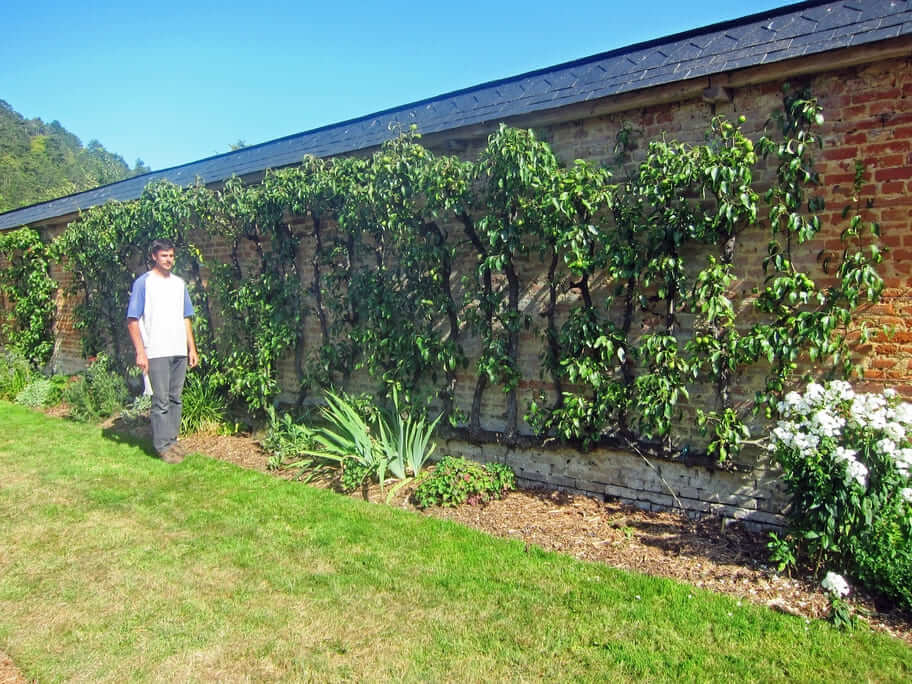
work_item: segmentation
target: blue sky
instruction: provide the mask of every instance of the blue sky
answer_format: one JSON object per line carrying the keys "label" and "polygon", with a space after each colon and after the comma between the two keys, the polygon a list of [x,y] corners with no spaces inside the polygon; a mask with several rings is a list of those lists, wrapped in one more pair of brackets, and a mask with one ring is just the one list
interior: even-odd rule
{"label": "blue sky", "polygon": [[505,77],[788,4],[784,1],[726,0],[627,2],[558,0],[430,2],[318,2],[298,1],[224,2],[98,2],[2,0],[0,14],[0,97],[25,117],[59,121],[85,143],[94,138],[132,165],[139,157],[155,171],[225,152],[238,140],[254,144]]}

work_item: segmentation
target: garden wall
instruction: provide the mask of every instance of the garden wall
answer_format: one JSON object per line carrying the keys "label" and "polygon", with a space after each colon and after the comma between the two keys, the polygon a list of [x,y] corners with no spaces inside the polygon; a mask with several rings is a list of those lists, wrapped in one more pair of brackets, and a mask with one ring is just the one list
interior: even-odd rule
{"label": "garden wall", "polygon": [[[882,244],[889,248],[880,271],[887,285],[880,303],[868,306],[862,316],[877,331],[865,345],[855,345],[857,368],[863,385],[875,391],[890,386],[912,398],[912,296],[912,106],[912,67],[908,55],[825,71],[820,60],[803,68],[803,82],[820,101],[827,121],[822,128],[824,150],[815,156],[827,205],[823,230],[799,257],[825,282],[828,265],[840,255],[839,235],[846,226],[843,209],[849,205],[880,225]],[[476,458],[510,463],[523,483],[557,486],[594,495],[616,497],[648,507],[683,507],[692,512],[711,512],[764,524],[775,524],[784,504],[782,491],[761,452],[742,454],[739,470],[721,470],[710,462],[671,461],[602,448],[586,453],[550,446],[534,449],[449,441],[446,449]],[[773,111],[781,110],[784,75],[777,71],[748,70],[712,84],[703,79],[505,122],[514,126],[533,127],[565,163],[579,157],[616,166],[618,136],[626,130],[632,143],[627,168],[641,158],[649,141],[664,137],[700,144],[712,114],[746,117],[745,132],[756,139]],[[538,392],[554,391],[548,375],[542,372],[542,314],[546,304],[545,265],[535,256],[518,265],[523,289],[521,308],[536,324],[521,334],[519,356],[523,379],[519,388],[520,415]],[[760,283],[768,233],[750,229],[740,236],[736,271],[744,277],[735,286],[741,307],[750,304],[752,288]],[[75,301],[60,297],[57,321],[57,344],[53,363],[58,370],[72,371],[84,364],[72,310]],[[491,125],[429,136],[422,142],[434,151],[474,158],[497,122]],[[495,431],[504,428],[505,394],[493,386],[484,394],[483,427]],[[463,408],[471,404],[474,378],[472,363],[457,375],[456,404]],[[748,400],[752,377],[735,381],[735,401]],[[571,290],[561,294],[557,309],[564,317],[579,295]],[[208,258],[226,258],[227,246],[210,243],[201,247]],[[295,374],[293,357],[280,366],[286,388],[292,387]],[[316,316],[310,316],[307,332],[308,344],[320,338]],[[459,275],[476,267],[472,262],[456,264],[453,286],[459,288]],[[463,342],[468,357],[477,354],[478,342],[467,335]],[[353,378],[353,389],[373,387],[364,373]],[[63,285],[71,283],[73,275],[58,269],[53,275]],[[49,238],[66,227],[64,222],[44,227]],[[306,265],[312,256],[306,242],[298,259]],[[310,224],[306,217],[289,217],[302,230]],[[692,407],[709,399],[692,394]]]}

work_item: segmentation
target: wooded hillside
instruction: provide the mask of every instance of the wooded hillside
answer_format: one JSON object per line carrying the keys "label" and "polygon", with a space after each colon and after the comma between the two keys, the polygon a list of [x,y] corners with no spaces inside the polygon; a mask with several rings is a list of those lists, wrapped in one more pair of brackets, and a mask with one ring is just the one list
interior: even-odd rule
{"label": "wooded hillside", "polygon": [[0,99],[0,212],[6,211],[75,193],[143,173],[149,170],[139,159],[132,170],[121,156],[108,151],[96,139],[84,146],[78,137],[68,131],[57,121],[46,123],[39,118],[25,119],[6,102]]}

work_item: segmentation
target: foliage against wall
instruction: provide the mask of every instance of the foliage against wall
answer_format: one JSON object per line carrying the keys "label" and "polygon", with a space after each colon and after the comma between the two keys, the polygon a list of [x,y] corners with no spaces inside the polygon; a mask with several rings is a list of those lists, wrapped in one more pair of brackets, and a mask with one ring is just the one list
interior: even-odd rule
{"label": "foliage against wall", "polygon": [[52,325],[54,320],[56,283],[49,275],[50,251],[37,231],[27,228],[0,235],[0,257],[7,263],[0,271],[0,294],[7,302],[5,315],[0,321],[0,338],[3,344],[20,353],[35,365],[43,365],[48,361],[53,349]]}
{"label": "foliage against wall", "polygon": [[[588,447],[610,436],[629,444],[648,444],[671,455],[685,446],[677,429],[687,418],[683,410],[694,388],[707,387],[715,399],[696,414],[711,435],[709,449],[724,461],[750,436],[744,421],[752,410],[767,408],[797,379],[803,361],[844,365],[851,312],[864,299],[876,299],[882,284],[874,269],[881,256],[856,219],[847,223],[844,251],[828,284],[819,285],[797,266],[792,254],[820,231],[812,153],[819,142],[812,131],[822,118],[815,100],[799,93],[788,93],[778,135],[752,142],[736,123],[714,118],[705,145],[653,140],[643,161],[617,177],[585,160],[566,166],[532,132],[500,127],[475,162],[432,153],[412,134],[401,135],[367,158],[305,159],[300,167],[267,173],[261,184],[248,186],[235,179],[216,190],[152,185],[138,202],[90,210],[59,239],[60,252],[74,263],[83,298],[79,312],[87,353],[111,347],[125,365],[130,361],[121,330],[128,284],[141,267],[143,247],[155,236],[169,236],[191,255],[185,269],[203,303],[208,372],[251,410],[263,410],[277,398],[279,360],[294,353],[300,401],[310,389],[345,383],[353,371],[363,367],[387,393],[395,388],[416,408],[435,401],[468,437],[512,444],[554,436]],[[773,163],[777,175],[767,193],[769,249],[761,267],[765,278],[746,307],[732,300],[738,237],[764,214],[753,176],[763,157]],[[529,328],[541,328],[543,366],[550,374],[554,393],[521,407],[518,389],[523,378],[520,347]],[[534,320],[521,300],[530,287],[527,265],[540,258],[547,294],[543,325]],[[482,428],[482,397],[491,390],[506,394],[505,430],[496,434]],[[734,401],[734,387],[751,367],[764,377],[751,401]],[[455,402],[458,378],[474,380],[471,405]],[[317,318],[319,340],[307,338],[308,317]],[[214,242],[228,247],[225,256],[200,252]],[[538,437],[522,434],[521,412]],[[470,361],[465,351],[469,341],[480,349]]]}

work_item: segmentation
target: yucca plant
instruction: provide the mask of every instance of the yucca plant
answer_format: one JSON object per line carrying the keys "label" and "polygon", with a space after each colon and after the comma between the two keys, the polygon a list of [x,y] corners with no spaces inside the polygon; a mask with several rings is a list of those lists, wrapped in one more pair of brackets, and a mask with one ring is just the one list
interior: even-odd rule
{"label": "yucca plant", "polygon": [[341,463],[349,459],[364,467],[366,476],[375,474],[382,487],[387,467],[387,459],[384,451],[377,446],[371,436],[370,426],[358,411],[350,398],[327,391],[325,395],[326,405],[321,408],[321,414],[328,425],[316,429],[313,434],[313,439],[320,447],[305,453]]}
{"label": "yucca plant", "polygon": [[410,471],[412,476],[417,476],[436,448],[436,444],[430,444],[431,437],[443,413],[429,424],[424,417],[416,418],[409,412],[405,419],[399,403],[397,390],[393,389],[394,412],[385,420],[381,419],[378,424],[379,435],[378,442],[388,461],[391,473],[400,480],[406,479]]}

